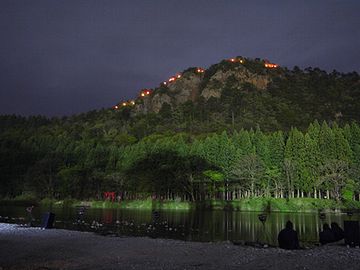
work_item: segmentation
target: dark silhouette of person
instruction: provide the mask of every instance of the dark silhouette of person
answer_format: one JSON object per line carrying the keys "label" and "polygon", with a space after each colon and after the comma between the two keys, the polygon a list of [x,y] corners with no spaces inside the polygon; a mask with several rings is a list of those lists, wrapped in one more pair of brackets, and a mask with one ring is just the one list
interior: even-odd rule
{"label": "dark silhouette of person", "polygon": [[33,222],[34,220],[32,212],[34,208],[34,205],[30,205],[32,206],[26,208],[26,210],[28,214],[28,226],[31,227],[33,226]]}
{"label": "dark silhouette of person", "polygon": [[323,232],[322,230],[319,234],[319,240],[322,245],[324,245],[335,241],[335,239],[334,235],[332,231],[327,223],[324,223],[323,226]]}
{"label": "dark silhouette of person", "polygon": [[278,237],[279,247],[283,249],[298,249],[299,247],[298,235],[296,231],[293,228],[293,224],[291,221],[287,221],[286,226],[283,230],[280,231]]}
{"label": "dark silhouette of person", "polygon": [[336,242],[341,240],[344,239],[344,232],[342,228],[335,222],[332,222],[331,225],[331,230],[334,236],[334,241]]}

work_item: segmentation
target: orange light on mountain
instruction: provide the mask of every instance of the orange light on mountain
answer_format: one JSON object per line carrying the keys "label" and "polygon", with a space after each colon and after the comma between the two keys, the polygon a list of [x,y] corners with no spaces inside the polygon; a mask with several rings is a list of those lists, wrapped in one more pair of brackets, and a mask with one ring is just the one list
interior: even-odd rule
{"label": "orange light on mountain", "polygon": [[183,75],[179,74],[175,76],[178,78],[182,78],[180,77]]}
{"label": "orange light on mountain", "polygon": [[122,106],[127,106],[127,104],[128,103],[124,102],[123,101]]}
{"label": "orange light on mountain", "polygon": [[133,100],[131,100],[130,103],[131,105],[135,105],[135,101]]}
{"label": "orange light on mountain", "polygon": [[265,67],[268,68],[276,68],[279,66],[277,64],[269,63],[265,63]]}
{"label": "orange light on mountain", "polygon": [[177,79],[174,77],[170,77],[168,81],[169,83],[175,81]]}
{"label": "orange light on mountain", "polygon": [[140,97],[144,97],[149,95],[153,92],[152,91],[151,89],[142,89],[140,92]]}
{"label": "orange light on mountain", "polygon": [[238,62],[242,64],[244,63],[244,60],[243,59],[235,58],[231,58],[227,60],[227,61],[235,63],[236,62]]}
{"label": "orange light on mountain", "polygon": [[263,61],[265,62],[264,65],[266,68],[276,68],[280,65],[272,63],[267,60]]}
{"label": "orange light on mountain", "polygon": [[119,108],[116,104],[114,107],[115,111],[116,110]]}
{"label": "orange light on mountain", "polygon": [[199,73],[204,73],[205,71],[205,70],[201,68],[197,68],[196,72]]}
{"label": "orange light on mountain", "polygon": [[166,85],[167,85],[167,82],[165,81],[161,84]]}

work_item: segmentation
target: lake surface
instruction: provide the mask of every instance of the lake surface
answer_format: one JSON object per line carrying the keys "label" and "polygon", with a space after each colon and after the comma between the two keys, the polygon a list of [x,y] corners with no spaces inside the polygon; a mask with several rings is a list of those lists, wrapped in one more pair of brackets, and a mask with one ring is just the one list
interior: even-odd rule
{"label": "lake surface", "polygon": [[[343,228],[343,220],[359,220],[359,213],[349,217],[346,213],[326,214],[324,219],[320,219],[319,215],[315,213],[269,213],[264,224],[258,219],[259,212],[219,211],[200,211],[162,210],[155,213],[149,210],[107,209],[86,209],[82,215],[78,213],[78,209],[72,208],[36,207],[33,212],[35,223],[40,226],[42,214],[48,211],[55,213],[55,227],[74,230],[93,231],[103,234],[109,234],[119,236],[145,236],[159,238],[167,238],[191,241],[213,242],[222,241],[236,241],[265,242],[272,245],[277,245],[277,234],[283,228],[288,220],[292,221],[299,235],[299,240],[304,243],[318,243],[318,235],[323,223],[337,222]],[[15,206],[0,206],[0,222],[20,223],[26,223],[28,219],[25,207]]]}

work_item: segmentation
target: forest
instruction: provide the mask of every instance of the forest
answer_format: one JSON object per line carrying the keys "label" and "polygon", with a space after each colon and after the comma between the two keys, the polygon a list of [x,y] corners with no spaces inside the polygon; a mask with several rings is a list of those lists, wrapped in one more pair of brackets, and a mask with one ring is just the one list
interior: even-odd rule
{"label": "forest", "polygon": [[104,191],[114,191],[121,200],[154,198],[166,200],[201,201],[214,199],[229,200],[257,197],[292,198],[297,197],[325,198],[340,201],[359,200],[360,186],[360,82],[358,73],[341,74],[335,71],[331,73],[309,68],[304,71],[296,67],[292,70],[282,69],[264,92],[247,83],[241,92],[233,88],[230,81],[223,90],[220,98],[200,99],[195,102],[188,101],[176,107],[164,104],[158,113],[134,114],[131,108],[124,108],[120,110],[104,109],[61,118],[38,116],[25,117],[13,115],[0,115],[0,197],[11,198],[28,194],[37,198],[49,198],[64,199],[69,198],[102,200]]}

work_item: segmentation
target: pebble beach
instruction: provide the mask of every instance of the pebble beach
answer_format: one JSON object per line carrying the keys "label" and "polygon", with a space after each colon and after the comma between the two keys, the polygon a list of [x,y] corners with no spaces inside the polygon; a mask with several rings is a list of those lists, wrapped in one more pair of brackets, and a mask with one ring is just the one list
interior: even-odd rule
{"label": "pebble beach", "polygon": [[315,247],[310,249],[289,251],[276,248],[259,248],[235,245],[229,242],[211,243],[192,242],[164,239],[154,239],[142,237],[114,237],[97,235],[90,232],[82,232],[57,229],[44,230],[34,227],[25,227],[14,224],[0,223],[0,270],[21,269],[37,270],[44,269],[135,269],[218,269],[306,269],[360,269],[360,249],[347,247],[342,245]]}

